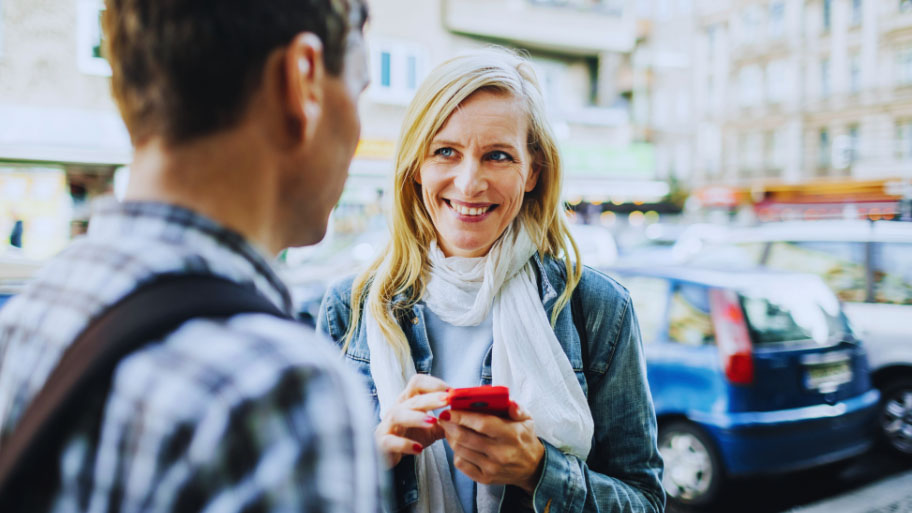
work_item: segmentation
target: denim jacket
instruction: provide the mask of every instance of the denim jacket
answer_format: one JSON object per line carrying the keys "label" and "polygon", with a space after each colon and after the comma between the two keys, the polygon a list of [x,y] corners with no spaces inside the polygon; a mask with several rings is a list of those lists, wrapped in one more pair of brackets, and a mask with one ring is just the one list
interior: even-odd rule
{"label": "denim jacket", "polygon": [[[558,316],[554,331],[574,370],[586,396],[594,418],[594,437],[591,451],[586,462],[562,452],[542,439],[545,449],[542,474],[531,498],[535,512],[660,512],[664,510],[665,494],[661,484],[663,464],[658,451],[656,417],[646,377],[646,368],[639,327],[628,291],[611,278],[590,268],[585,268],[575,294],[580,294],[581,322],[585,327],[588,350],[588,368],[584,370],[581,345],[571,310],[574,302],[569,302]],[[349,323],[352,277],[331,286],[323,301],[317,322],[318,328],[341,345]],[[432,358],[424,321],[424,305],[418,303],[399,322],[409,342],[417,373],[430,373]],[[537,271],[540,296],[549,319],[555,302],[566,283],[564,263],[549,257],[542,259],[535,255],[532,260]],[[396,511],[404,511],[418,499],[418,491],[414,457],[405,456],[393,471]],[[359,323],[358,329],[345,355],[346,361],[365,377],[374,405],[375,422],[380,423],[376,388],[370,375],[370,357],[363,323]],[[491,384],[491,350],[483,362],[479,384]]]}

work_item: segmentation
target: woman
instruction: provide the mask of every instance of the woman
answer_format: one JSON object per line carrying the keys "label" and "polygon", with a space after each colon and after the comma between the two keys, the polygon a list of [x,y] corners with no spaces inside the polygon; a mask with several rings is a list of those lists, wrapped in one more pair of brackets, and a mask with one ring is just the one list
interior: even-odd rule
{"label": "woman", "polygon": [[[545,118],[542,96],[529,63],[508,51],[492,49],[450,59],[438,67],[420,87],[407,112],[397,152],[391,242],[364,274],[332,286],[323,302],[317,325],[342,346],[348,361],[365,375],[377,408],[376,442],[393,470],[396,504],[400,510],[473,513],[533,508],[537,511],[611,511],[656,512],[664,509],[664,493],[660,484],[662,463],[656,447],[656,421],[646,379],[640,334],[627,291],[607,276],[571,263],[571,255],[579,256],[564,219],[560,195],[562,174],[556,144]],[[447,405],[447,388],[492,383],[509,387],[512,401],[508,418],[463,411],[434,412]]]}

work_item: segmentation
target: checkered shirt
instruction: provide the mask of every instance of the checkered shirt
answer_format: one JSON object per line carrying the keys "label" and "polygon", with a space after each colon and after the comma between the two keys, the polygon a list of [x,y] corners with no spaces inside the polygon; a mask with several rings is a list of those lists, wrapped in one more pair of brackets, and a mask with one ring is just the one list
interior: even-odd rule
{"label": "checkered shirt", "polygon": [[[226,320],[194,319],[161,340],[129,355],[116,368],[111,392],[105,400],[102,418],[89,415],[71,428],[59,460],[60,478],[51,501],[50,511],[202,511],[213,512],[266,511],[374,512],[380,510],[379,463],[372,441],[371,409],[355,376],[341,366],[337,348],[303,325],[262,314],[241,314]],[[100,207],[90,223],[90,232],[43,268],[30,286],[0,310],[0,434],[8,435],[69,345],[93,317],[144,282],[161,273],[210,273],[243,284],[250,284],[285,311],[291,311],[290,294],[262,255],[236,234],[188,210],[158,203],[111,203]]]}

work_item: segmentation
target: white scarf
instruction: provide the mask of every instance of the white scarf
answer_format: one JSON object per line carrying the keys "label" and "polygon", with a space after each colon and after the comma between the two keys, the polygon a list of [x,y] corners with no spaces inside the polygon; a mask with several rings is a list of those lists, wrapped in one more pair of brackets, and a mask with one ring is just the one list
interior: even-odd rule
{"label": "white scarf", "polygon": [[[430,249],[431,276],[423,298],[427,306],[444,321],[457,326],[474,326],[483,321],[493,306],[492,384],[509,386],[511,398],[529,412],[535,423],[536,434],[561,450],[575,455],[585,462],[590,450],[594,427],[587,401],[570,363],[554,333],[539,295],[534,272],[530,259],[536,250],[526,230],[511,225],[484,258],[446,258],[434,242]],[[438,441],[417,456],[419,500],[415,510],[420,513],[440,512],[461,513],[461,508],[450,473],[443,444]],[[365,310],[371,374],[377,389],[381,416],[392,406],[410,378],[416,373],[413,361],[404,370],[369,310]],[[496,510],[497,502],[478,486],[479,513]]]}

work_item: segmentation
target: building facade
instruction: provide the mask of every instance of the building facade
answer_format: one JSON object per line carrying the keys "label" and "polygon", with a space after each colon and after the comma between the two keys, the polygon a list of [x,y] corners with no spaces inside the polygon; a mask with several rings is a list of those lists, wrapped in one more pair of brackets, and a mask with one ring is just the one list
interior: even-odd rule
{"label": "building facade", "polygon": [[[656,24],[640,47],[689,55],[690,86],[659,79],[645,85],[653,118],[668,109],[668,87],[679,91],[674,109],[689,111],[682,103],[692,106],[691,135],[674,142],[688,145],[674,171],[692,178],[694,186],[721,183],[740,186],[777,181],[791,183],[825,179],[870,180],[912,176],[912,3],[908,0],[714,0],[692,1],[654,0],[646,18]],[[662,41],[662,22],[690,29],[692,37]],[[663,73],[658,65],[638,67],[639,75]],[[659,134],[656,142],[658,155],[669,152]]]}

